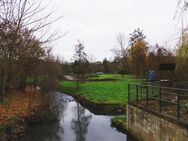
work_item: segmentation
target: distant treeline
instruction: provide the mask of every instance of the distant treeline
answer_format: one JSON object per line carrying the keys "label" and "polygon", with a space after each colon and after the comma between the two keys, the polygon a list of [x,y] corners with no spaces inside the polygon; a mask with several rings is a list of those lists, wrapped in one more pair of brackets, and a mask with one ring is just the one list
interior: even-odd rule
{"label": "distant treeline", "polygon": [[[72,63],[64,63],[64,73],[73,73],[77,74],[78,68],[80,69],[80,74],[93,73],[101,72],[104,73],[110,73],[129,74],[133,74],[141,78],[145,78],[148,71],[153,69],[157,74],[157,80],[163,79],[178,80],[188,80],[188,70],[186,66],[188,65],[188,39],[188,34],[185,33],[184,38],[184,42],[178,44],[177,50],[172,50],[157,44],[153,46],[148,44],[145,39],[146,37],[141,29],[137,29],[131,34],[130,34],[128,46],[125,42],[124,35],[122,34],[118,34],[117,39],[118,44],[120,48],[113,49],[114,56],[114,60],[107,60],[105,57],[103,61],[91,62],[88,61],[93,59],[87,59],[87,55],[81,59],[77,59]],[[159,69],[160,64],[175,64],[176,68],[171,71],[169,70],[163,71]],[[84,48],[83,44],[78,44],[82,46],[82,50]],[[83,51],[84,55],[86,53]],[[75,67],[79,65],[80,67]],[[77,71],[74,69],[77,68]]]}

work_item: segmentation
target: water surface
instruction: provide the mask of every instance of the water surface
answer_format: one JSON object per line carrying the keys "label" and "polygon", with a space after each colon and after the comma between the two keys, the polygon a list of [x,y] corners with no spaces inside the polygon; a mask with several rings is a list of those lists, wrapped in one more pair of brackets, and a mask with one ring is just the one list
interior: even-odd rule
{"label": "water surface", "polygon": [[90,112],[90,111],[83,107],[71,97],[59,92],[53,92],[53,93],[55,100],[54,100],[57,106],[58,105],[59,112],[58,116],[59,120],[58,122],[52,122],[42,125],[34,125],[29,128],[25,136],[22,140],[25,141],[134,141],[131,139],[127,138],[128,136],[119,132],[114,128],[111,127],[111,123],[110,120],[113,116],[97,115],[96,115]]}

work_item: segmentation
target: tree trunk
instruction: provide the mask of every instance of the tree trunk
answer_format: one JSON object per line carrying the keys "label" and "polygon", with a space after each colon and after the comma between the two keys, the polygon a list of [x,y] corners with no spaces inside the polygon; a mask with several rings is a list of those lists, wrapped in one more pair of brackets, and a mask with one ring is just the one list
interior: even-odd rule
{"label": "tree trunk", "polygon": [[6,88],[7,78],[6,72],[3,77],[2,83],[2,87],[0,100],[3,101],[3,98],[6,92]]}
{"label": "tree trunk", "polygon": [[26,81],[27,77],[24,73],[23,77],[22,75],[19,83],[19,89],[23,91],[24,91],[24,90],[26,86]]}

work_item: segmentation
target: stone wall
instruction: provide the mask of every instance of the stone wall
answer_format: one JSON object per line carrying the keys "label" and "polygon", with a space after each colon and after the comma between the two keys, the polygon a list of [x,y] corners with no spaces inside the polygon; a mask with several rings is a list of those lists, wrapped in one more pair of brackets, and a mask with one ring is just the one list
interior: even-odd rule
{"label": "stone wall", "polygon": [[174,122],[170,121],[165,118],[159,116],[155,114],[148,112],[147,112],[141,108],[139,108],[130,104],[129,103],[127,108],[128,120],[128,130],[140,140],[143,141],[188,141],[188,129],[187,127]]}

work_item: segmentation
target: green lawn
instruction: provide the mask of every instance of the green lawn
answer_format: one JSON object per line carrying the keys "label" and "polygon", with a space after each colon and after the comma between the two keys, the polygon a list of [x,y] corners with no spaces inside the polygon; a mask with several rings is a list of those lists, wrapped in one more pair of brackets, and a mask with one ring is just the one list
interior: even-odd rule
{"label": "green lawn", "polygon": [[128,95],[128,83],[135,83],[141,80],[126,79],[128,80],[109,81],[95,82],[88,82],[80,83],[79,90],[76,90],[76,83],[71,81],[60,81],[59,85],[59,89],[63,92],[71,94],[79,95],[84,98],[95,103],[112,104],[116,104],[125,105]]}

